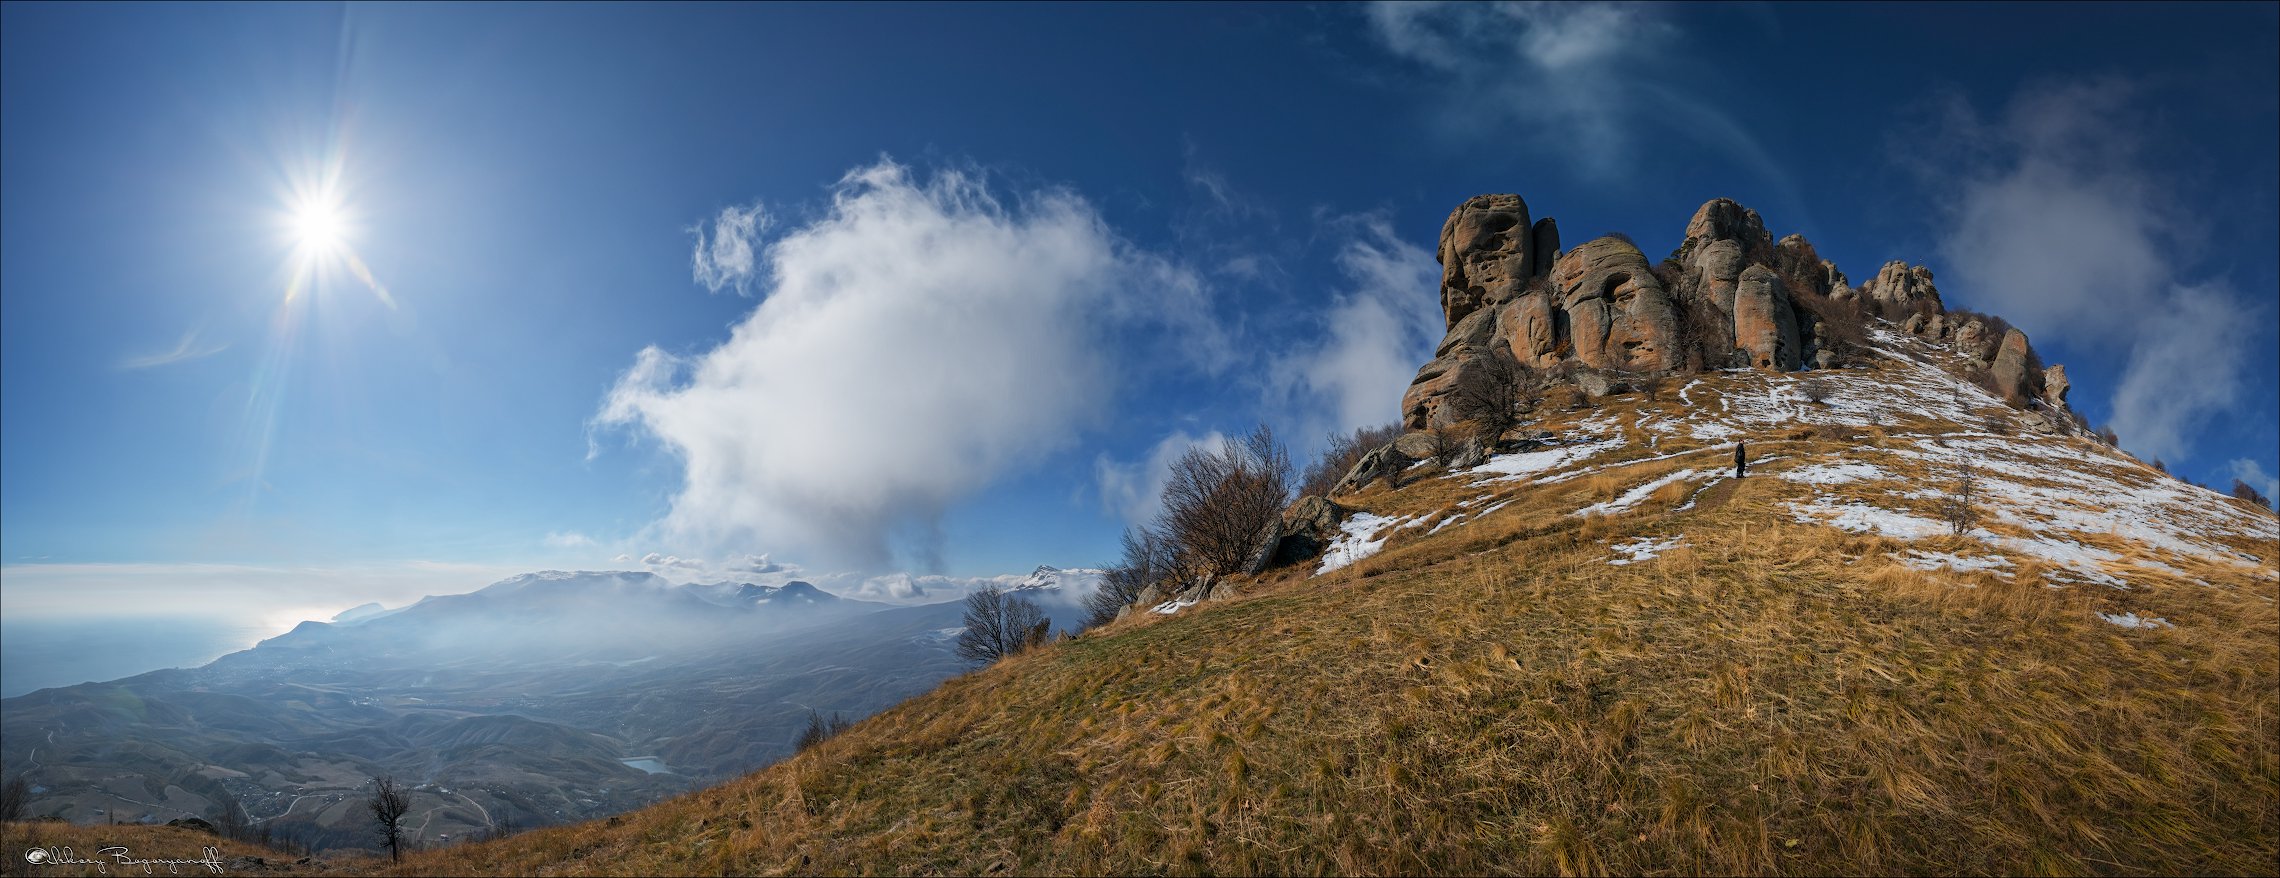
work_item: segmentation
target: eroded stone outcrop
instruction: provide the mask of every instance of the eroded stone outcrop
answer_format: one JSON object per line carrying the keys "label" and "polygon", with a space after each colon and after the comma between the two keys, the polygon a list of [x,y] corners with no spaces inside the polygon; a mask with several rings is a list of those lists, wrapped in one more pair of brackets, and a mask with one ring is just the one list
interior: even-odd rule
{"label": "eroded stone outcrop", "polygon": [[[1452,424],[1448,394],[1493,358],[1504,357],[1540,372],[1662,373],[1689,368],[1747,367],[1783,371],[1837,367],[1858,353],[1859,327],[1831,324],[1885,317],[1902,321],[1902,331],[1956,345],[2020,404],[2033,398],[2062,409],[2066,383],[2037,370],[2023,334],[1996,345],[1984,321],[1947,315],[1929,268],[1892,260],[1858,288],[1800,234],[1773,239],[1759,213],[1729,199],[1712,199],[1692,214],[1677,251],[1656,266],[1626,237],[1608,234],[1561,252],[1558,225],[1551,217],[1533,218],[1520,195],[1499,194],[1471,197],[1451,213],[1441,232],[1437,257],[1443,268],[1440,296],[1447,331],[1432,360],[1421,367],[1402,399],[1402,424],[1413,431]],[[2046,398],[2055,383],[2058,401]]]}
{"label": "eroded stone outcrop", "polygon": [[1861,294],[1869,301],[1884,309],[1886,313],[1898,313],[1905,310],[1920,310],[1919,303],[1928,303],[1932,311],[1943,311],[1944,307],[1933,281],[1933,272],[1926,266],[1910,266],[1900,259],[1884,263],[1875,277],[1861,286]]}

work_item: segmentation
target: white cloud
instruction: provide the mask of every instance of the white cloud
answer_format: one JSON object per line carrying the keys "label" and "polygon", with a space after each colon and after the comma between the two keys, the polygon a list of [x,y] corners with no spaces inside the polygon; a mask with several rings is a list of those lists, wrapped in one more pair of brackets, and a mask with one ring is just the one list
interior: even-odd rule
{"label": "white cloud", "polygon": [[2242,458],[2230,461],[2230,473],[2237,479],[2250,485],[2268,498],[2280,497],[2280,479],[2265,471],[2257,461]]}
{"label": "white cloud", "polygon": [[1302,443],[1327,430],[1341,433],[1398,420],[1400,399],[1416,369],[1430,359],[1445,327],[1437,293],[1441,271],[1429,249],[1401,240],[1382,219],[1369,218],[1336,224],[1352,232],[1335,258],[1348,285],[1333,297],[1324,317],[1321,343],[1278,359],[1269,378],[1275,391],[1303,413],[1299,418],[1308,428]]}
{"label": "white cloud", "polygon": [[1142,461],[1118,462],[1103,454],[1095,459],[1095,473],[1104,508],[1134,526],[1152,521],[1160,507],[1162,490],[1168,478],[1171,464],[1191,448],[1201,447],[1212,450],[1222,449],[1229,440],[1222,434],[1214,430],[1201,437],[1192,436],[1184,431],[1176,431],[1158,441]]}
{"label": "white cloud", "polygon": [[2233,406],[2239,397],[2250,323],[2240,319],[2241,307],[2228,293],[2210,287],[2173,287],[2157,311],[2144,316],[2123,377],[2115,392],[2111,424],[2126,445],[2142,456],[2177,461],[2190,453],[2200,426],[2214,414]]}
{"label": "white cloud", "polygon": [[693,558],[686,559],[675,556],[651,552],[642,557],[640,563],[651,568],[661,568],[665,570],[686,570],[701,571],[706,569],[706,565],[699,559]]}
{"label": "white cloud", "polygon": [[566,549],[594,546],[596,542],[582,533],[572,532],[549,532],[543,539],[544,544],[550,547]]}
{"label": "white cloud", "polygon": [[2177,461],[2190,455],[2199,425],[2238,401],[2250,333],[2270,320],[2220,282],[2186,280],[2178,263],[2192,236],[2190,224],[2163,196],[2165,182],[2130,129],[2113,121],[2137,116],[2147,97],[2123,82],[2098,81],[2024,90],[1995,120],[1985,120],[1959,99],[1944,104],[1934,135],[1911,134],[1905,147],[1927,180],[1947,189],[1941,241],[1941,285],[1950,302],[1997,313],[2046,343],[2060,337],[2076,350],[2104,348],[2127,352],[2125,371],[2113,394],[2111,423],[2127,448],[2144,457]]}
{"label": "white cloud", "polygon": [[697,237],[692,254],[692,276],[714,294],[731,287],[741,294],[748,294],[757,277],[761,238],[772,223],[760,203],[746,206],[731,206],[723,208],[712,222],[709,232],[703,222],[689,230]]}
{"label": "white cloud", "polygon": [[133,370],[149,368],[203,358],[221,352],[229,347],[229,342],[211,343],[199,343],[201,329],[193,328],[185,333],[174,348],[167,351],[129,358],[120,362],[119,368],[123,370]]}
{"label": "white cloud", "polygon": [[944,170],[922,181],[901,165],[884,160],[842,178],[825,215],[757,250],[752,275],[764,277],[764,298],[719,347],[685,358],[646,348],[609,392],[595,424],[639,429],[677,455],[684,481],[658,531],[676,546],[733,547],[759,542],[817,556],[833,565],[879,570],[891,560],[891,534],[927,541],[943,511],[1005,474],[1064,448],[1103,411],[1131,360],[1146,359],[1128,349],[1152,327],[1209,363],[1226,363],[1231,347],[1209,320],[1202,286],[1193,273],[1130,245],[1113,232],[1083,198],[1064,189],[1046,189],[1003,200],[974,173]]}

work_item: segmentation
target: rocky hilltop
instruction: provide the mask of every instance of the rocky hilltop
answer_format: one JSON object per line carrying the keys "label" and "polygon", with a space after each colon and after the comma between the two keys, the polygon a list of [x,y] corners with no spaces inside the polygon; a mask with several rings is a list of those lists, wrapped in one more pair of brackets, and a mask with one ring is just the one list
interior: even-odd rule
{"label": "rocky hilltop", "polygon": [[1840,368],[1868,356],[1863,333],[1879,317],[1927,340],[1951,342],[1969,354],[1968,377],[2029,415],[2028,425],[2047,432],[2079,430],[2080,420],[2067,408],[2064,367],[2043,368],[2025,334],[1994,317],[1946,310],[1929,268],[1893,260],[1857,288],[1800,234],[1774,239],[1757,212],[1722,197],[1702,205],[1689,220],[1677,251],[1655,264],[1625,235],[1609,234],[1562,251],[1555,219],[1533,219],[1519,194],[1474,196],[1453,210],[1440,233],[1437,258],[1443,269],[1440,296],[1447,331],[1432,360],[1420,369],[1402,400],[1402,424],[1413,431],[1448,426],[1462,420],[1449,405],[1452,390],[1510,361],[1543,381],[1572,381],[1599,396],[1622,377],[1734,368],[1788,371]]}

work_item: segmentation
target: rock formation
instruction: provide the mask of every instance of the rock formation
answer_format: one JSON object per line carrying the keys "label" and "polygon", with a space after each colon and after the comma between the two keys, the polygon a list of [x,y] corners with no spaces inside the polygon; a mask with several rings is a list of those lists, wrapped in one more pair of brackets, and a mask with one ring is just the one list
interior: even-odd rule
{"label": "rock formation", "polygon": [[1918,303],[1929,303],[1931,312],[1944,311],[1930,268],[1923,266],[1910,266],[1900,260],[1892,260],[1883,265],[1875,278],[1862,285],[1861,294],[1871,302],[1885,309],[1884,313],[1893,314],[1918,309]]}
{"label": "rock formation", "polygon": [[[1448,394],[1492,357],[1506,357],[1537,373],[1665,373],[1683,369],[1744,367],[1783,371],[1838,367],[1858,352],[1859,326],[1830,326],[1826,321],[1897,319],[1903,332],[1954,344],[2015,406],[2035,402],[2064,411],[2064,370],[2040,371],[2024,334],[2013,331],[1996,340],[1985,321],[1948,316],[1929,268],[1891,260],[1857,289],[1800,234],[1773,239],[1759,214],[1729,199],[1713,199],[1694,211],[1676,252],[1656,266],[1626,236],[1607,234],[1562,252],[1555,219],[1533,218],[1520,195],[1495,194],[1472,197],[1452,211],[1440,234],[1437,258],[1443,269],[1440,293],[1446,332],[1432,359],[1420,368],[1402,400],[1402,425],[1415,432],[1453,424]],[[1348,476],[1365,484],[1418,457],[1389,448]]]}

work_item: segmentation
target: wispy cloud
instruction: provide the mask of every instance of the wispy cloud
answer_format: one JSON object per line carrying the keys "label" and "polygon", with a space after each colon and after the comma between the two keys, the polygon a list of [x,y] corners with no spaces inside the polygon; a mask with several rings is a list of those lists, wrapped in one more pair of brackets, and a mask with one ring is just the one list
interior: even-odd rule
{"label": "wispy cloud", "polygon": [[1308,433],[1297,440],[1307,442],[1324,431],[1342,432],[1398,420],[1400,399],[1416,369],[1430,359],[1444,327],[1436,293],[1441,272],[1432,251],[1400,238],[1381,217],[1351,217],[1331,221],[1328,226],[1343,238],[1334,260],[1345,280],[1320,318],[1317,340],[1277,359],[1269,371],[1270,393],[1279,407],[1292,411]]}
{"label": "wispy cloud", "polygon": [[2111,398],[2113,426],[2126,447],[2143,456],[2178,460],[2190,455],[2199,426],[2236,403],[2242,390],[2247,347],[2255,327],[2270,325],[2270,314],[2215,278],[2187,279],[2176,255],[2189,250],[2192,224],[2165,195],[2172,184],[2145,155],[2140,135],[2113,120],[2138,117],[2151,97],[2128,82],[2113,79],[2024,88],[1997,117],[1987,118],[1959,97],[1932,106],[1930,124],[1914,127],[1900,151],[1944,202],[1939,238],[1943,291],[1960,304],[1995,312],[2030,332],[2053,333],[2078,350],[2110,349],[2126,353],[2124,373]]}
{"label": "wispy cloud", "polygon": [[762,237],[773,223],[761,204],[723,207],[709,225],[702,223],[689,229],[696,239],[692,254],[692,277],[713,293],[732,288],[747,296],[758,279],[759,260]]}
{"label": "wispy cloud", "polygon": [[1372,33],[1385,49],[1430,71],[1441,99],[1442,121],[1448,128],[1473,137],[1490,137],[1560,158],[1571,168],[1600,179],[1619,178],[1635,169],[1643,146],[1659,139],[1678,139],[1722,152],[1795,197],[1788,175],[1748,130],[1706,95],[1690,93],[1702,67],[1690,66],[1677,28],[1655,7],[1629,3],[1505,2],[1486,3],[1376,2],[1367,7]]}
{"label": "wispy cloud", "polygon": [[899,547],[924,558],[942,512],[1009,472],[1073,444],[1079,431],[1103,413],[1146,327],[1223,363],[1231,346],[1208,318],[1204,286],[1192,272],[1121,239],[1076,192],[1050,188],[1003,197],[977,172],[944,169],[925,179],[900,164],[884,160],[845,175],[824,215],[769,242],[743,237],[723,255],[719,236],[740,237],[742,219],[716,224],[699,265],[726,266],[726,278],[757,278],[765,296],[722,345],[690,357],[646,348],[608,393],[594,423],[639,430],[671,451],[683,466],[683,483],[657,533],[663,543],[704,554],[764,543],[837,567],[881,570]]}
{"label": "wispy cloud", "polygon": [[1128,524],[1137,525],[1152,521],[1160,507],[1162,490],[1167,481],[1171,464],[1191,448],[1220,449],[1228,441],[1223,434],[1213,431],[1201,436],[1193,436],[1184,431],[1176,431],[1159,440],[1141,460],[1125,462],[1102,455],[1095,459],[1095,476],[1104,510],[1117,515]]}
{"label": "wispy cloud", "polygon": [[572,532],[549,532],[543,539],[544,544],[553,548],[568,549],[588,547],[596,545],[593,539],[581,533]]}
{"label": "wispy cloud", "polygon": [[119,363],[120,370],[134,370],[150,368],[198,359],[219,353],[229,347],[229,342],[200,342],[201,329],[193,328],[185,333],[173,349],[163,352],[127,358]]}

